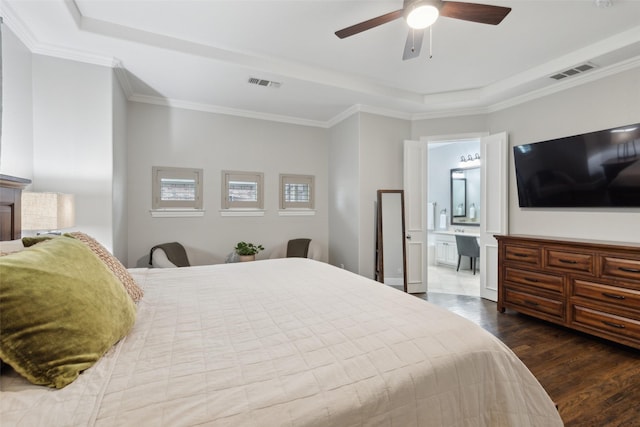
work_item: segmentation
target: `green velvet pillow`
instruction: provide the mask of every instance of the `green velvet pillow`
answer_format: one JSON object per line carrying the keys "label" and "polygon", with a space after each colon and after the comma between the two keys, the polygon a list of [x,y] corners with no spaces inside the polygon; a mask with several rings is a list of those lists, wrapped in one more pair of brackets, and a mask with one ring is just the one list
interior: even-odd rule
{"label": "green velvet pillow", "polygon": [[135,305],[118,280],[96,255],[81,242],[69,237],[58,237],[40,243],[20,252],[0,257],[0,358],[32,383],[58,388],[62,388],[76,379],[80,373],[93,365],[107,350],[128,333],[135,321]]}
{"label": "green velvet pillow", "polygon": [[22,240],[24,247],[30,247],[36,244],[53,238],[57,236],[36,236],[34,237],[23,237]]}

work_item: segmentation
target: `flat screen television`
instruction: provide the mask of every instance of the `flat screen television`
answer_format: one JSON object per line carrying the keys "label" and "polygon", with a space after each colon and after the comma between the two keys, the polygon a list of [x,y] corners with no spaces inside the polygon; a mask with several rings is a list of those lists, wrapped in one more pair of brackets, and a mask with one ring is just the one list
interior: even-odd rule
{"label": "flat screen television", "polygon": [[519,202],[519,206],[525,208],[550,207],[640,207],[640,123],[625,126],[518,146],[514,146],[514,158]]}

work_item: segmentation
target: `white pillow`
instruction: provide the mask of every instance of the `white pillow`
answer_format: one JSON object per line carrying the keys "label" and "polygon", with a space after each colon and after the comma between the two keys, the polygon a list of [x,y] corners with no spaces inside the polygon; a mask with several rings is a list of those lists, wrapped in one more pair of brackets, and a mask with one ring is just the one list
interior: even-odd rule
{"label": "white pillow", "polygon": [[0,241],[0,254],[8,254],[21,251],[25,249],[21,239],[5,241]]}
{"label": "white pillow", "polygon": [[164,250],[160,248],[153,249],[152,260],[152,267],[157,268],[176,268],[177,266],[170,261],[167,256]]}

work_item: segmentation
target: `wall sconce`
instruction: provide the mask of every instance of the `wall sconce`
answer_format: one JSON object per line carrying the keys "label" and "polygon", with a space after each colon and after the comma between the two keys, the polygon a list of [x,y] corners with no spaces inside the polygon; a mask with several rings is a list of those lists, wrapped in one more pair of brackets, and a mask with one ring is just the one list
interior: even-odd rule
{"label": "wall sconce", "polygon": [[70,194],[47,192],[23,192],[21,200],[22,204],[22,229],[26,230],[41,231],[45,231],[45,234],[61,234],[57,230],[74,227],[75,223],[75,209],[74,196]]}

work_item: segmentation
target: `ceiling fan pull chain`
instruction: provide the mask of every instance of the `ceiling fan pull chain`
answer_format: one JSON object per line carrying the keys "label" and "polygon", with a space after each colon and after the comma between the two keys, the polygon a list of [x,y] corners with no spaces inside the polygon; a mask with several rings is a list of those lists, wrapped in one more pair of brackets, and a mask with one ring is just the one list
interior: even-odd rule
{"label": "ceiling fan pull chain", "polygon": [[430,26],[429,29],[429,59],[432,59],[433,55],[432,47],[433,43],[433,36],[432,38],[433,30],[433,26]]}
{"label": "ceiling fan pull chain", "polygon": [[411,51],[414,52],[415,52],[415,30],[413,29],[411,29],[412,39],[412,46]]}

